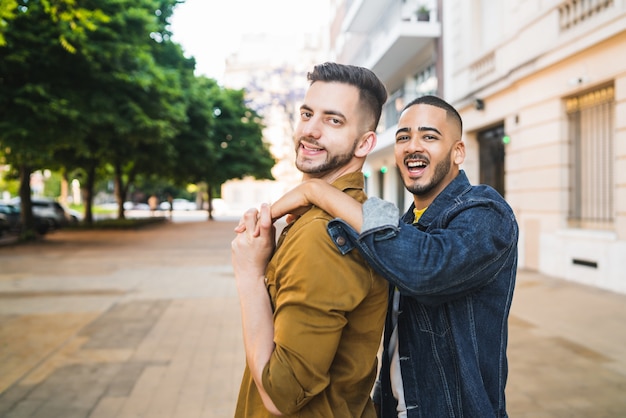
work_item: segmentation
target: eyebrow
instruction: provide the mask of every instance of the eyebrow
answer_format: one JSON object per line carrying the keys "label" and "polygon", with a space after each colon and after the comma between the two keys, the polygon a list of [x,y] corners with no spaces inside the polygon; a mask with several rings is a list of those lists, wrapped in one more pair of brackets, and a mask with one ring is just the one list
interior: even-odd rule
{"label": "eyebrow", "polygon": [[[425,126],[421,126],[416,129],[420,132],[431,131],[435,132],[440,135],[442,135],[442,133],[437,129],[433,127]],[[396,131],[396,136],[400,133],[410,133],[412,128],[408,127],[403,127],[405,128],[401,128]]]}

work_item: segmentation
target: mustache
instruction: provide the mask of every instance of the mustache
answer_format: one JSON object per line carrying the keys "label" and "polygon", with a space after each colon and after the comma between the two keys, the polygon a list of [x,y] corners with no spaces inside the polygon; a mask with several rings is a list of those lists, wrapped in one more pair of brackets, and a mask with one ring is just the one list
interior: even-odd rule
{"label": "mustache", "polygon": [[426,155],[422,154],[414,153],[415,154],[410,154],[404,157],[403,163],[404,162],[406,165],[407,161],[408,160],[422,160],[428,162],[426,163],[430,163],[430,161],[428,157]]}
{"label": "mustache", "polygon": [[312,146],[320,148],[324,148],[318,141],[312,138],[306,137],[300,137],[298,140],[298,145],[305,143]]}

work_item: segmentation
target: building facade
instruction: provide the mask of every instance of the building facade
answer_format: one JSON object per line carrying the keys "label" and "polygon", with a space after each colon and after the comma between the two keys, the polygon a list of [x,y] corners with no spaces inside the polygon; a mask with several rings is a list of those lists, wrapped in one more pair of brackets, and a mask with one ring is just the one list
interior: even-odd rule
{"label": "building facade", "polygon": [[330,39],[330,47],[337,62],[362,66],[372,69],[383,81],[389,93],[389,97],[384,107],[378,131],[378,144],[368,158],[364,167],[368,195],[380,197],[396,203],[401,210],[408,208],[412,201],[411,195],[406,191],[395,167],[393,148],[395,140],[395,128],[400,112],[404,105],[414,98],[426,94],[438,94],[442,87],[442,57],[440,40],[442,32],[439,1],[394,0],[337,0],[333,5]]}
{"label": "building facade", "polygon": [[[432,91],[440,95],[458,109],[464,121],[464,138],[468,155],[463,167],[473,183],[486,183],[495,187],[514,208],[520,227],[520,268],[535,270],[552,276],[626,293],[626,0],[510,0],[499,2],[480,0],[444,0],[429,5],[431,22],[406,20],[405,11],[417,6],[410,1],[347,0],[336,15],[344,22],[334,36],[338,60],[368,66],[381,76],[391,94],[379,137],[379,146],[369,160],[368,193],[396,202],[404,210],[411,202],[398,179],[393,160],[393,113],[414,96]],[[397,27],[392,30],[384,17],[400,9]],[[348,53],[343,51],[350,41],[357,46],[358,32],[363,34],[358,47]],[[408,24],[421,25],[412,28],[414,37],[403,44]],[[365,19],[369,8],[379,7],[378,14]],[[394,56],[397,47],[402,57]]]}

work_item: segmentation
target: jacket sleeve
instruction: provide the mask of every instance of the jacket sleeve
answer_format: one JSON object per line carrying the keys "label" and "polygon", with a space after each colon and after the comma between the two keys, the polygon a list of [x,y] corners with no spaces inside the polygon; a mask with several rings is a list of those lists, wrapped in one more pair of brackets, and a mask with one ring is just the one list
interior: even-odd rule
{"label": "jacket sleeve", "polygon": [[479,199],[457,202],[454,207],[437,216],[437,222],[424,231],[401,221],[395,211],[388,207],[391,203],[372,197],[363,204],[363,227],[360,235],[338,218],[329,223],[329,234],[345,234],[345,240],[357,247],[371,266],[404,294],[415,298],[426,304],[437,304],[462,296],[489,283],[511,259],[511,253],[517,249],[517,226],[512,214],[506,205],[487,199]]}
{"label": "jacket sleeve", "polygon": [[347,322],[345,313],[354,310],[366,296],[372,283],[361,276],[365,265],[356,265],[356,258],[350,255],[342,256],[326,233],[327,219],[317,218],[290,232],[288,251],[275,255],[277,262],[276,281],[280,283],[270,293],[275,292],[274,337],[276,347],[263,373],[263,386],[275,404],[283,413],[290,414],[296,412],[327,387],[330,380],[329,371],[337,350],[343,330]]}

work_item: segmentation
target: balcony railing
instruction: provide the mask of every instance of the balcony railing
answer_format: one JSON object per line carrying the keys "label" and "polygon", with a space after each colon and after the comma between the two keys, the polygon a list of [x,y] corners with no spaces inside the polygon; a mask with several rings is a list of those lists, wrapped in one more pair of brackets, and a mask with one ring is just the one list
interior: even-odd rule
{"label": "balcony railing", "polygon": [[566,0],[558,7],[560,31],[564,31],[574,27],[581,23],[594,17],[614,6],[614,0]]}

